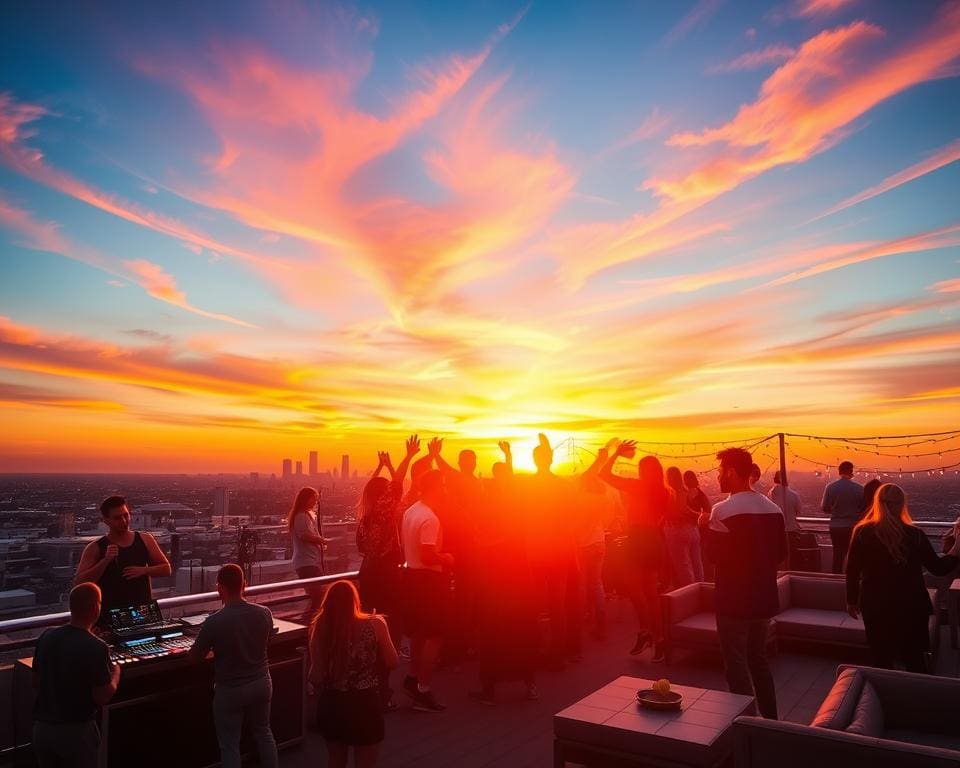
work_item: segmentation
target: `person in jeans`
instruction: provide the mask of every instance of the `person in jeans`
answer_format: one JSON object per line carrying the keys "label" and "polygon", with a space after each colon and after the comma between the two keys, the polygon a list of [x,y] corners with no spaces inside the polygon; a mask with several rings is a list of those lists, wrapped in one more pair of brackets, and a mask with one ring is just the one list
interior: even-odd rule
{"label": "person in jeans", "polygon": [[854,468],[852,462],[844,461],[839,464],[838,470],[840,478],[826,486],[821,505],[822,511],[830,517],[829,528],[833,553],[832,564],[832,571],[838,574],[844,572],[844,565],[853,530],[862,517],[864,500],[863,486],[852,480]]}
{"label": "person in jeans", "polygon": [[715,605],[719,638],[729,689],[733,693],[755,696],[760,715],[777,720],[776,690],[766,654],[766,646],[771,618],[778,613],[777,565],[787,554],[784,519],[779,507],[766,497],[752,490],[750,480],[751,454],[742,448],[729,448],[718,453],[720,490],[730,497],[714,505],[708,530],[708,550],[716,567]]}
{"label": "person in jeans", "polygon": [[97,765],[100,737],[95,718],[97,707],[107,704],[115,693],[119,682],[120,666],[110,663],[108,647],[90,631],[99,617],[101,606],[101,593],[96,584],[85,581],[72,589],[69,600],[71,618],[68,624],[45,631],[37,641],[33,663],[34,684],[37,691],[33,737],[33,746],[40,768],[75,766],[79,768],[93,768]]}
{"label": "person in jeans", "polygon": [[674,502],[665,515],[664,524],[664,534],[669,560],[673,571],[674,587],[682,587],[694,582],[702,582],[704,576],[701,555],[700,533],[697,526],[699,513],[687,504],[687,496],[680,469],[674,465],[666,469],[666,482],[674,491]]}
{"label": "person in jeans", "polygon": [[277,748],[270,726],[272,683],[268,668],[267,645],[273,630],[273,616],[267,607],[247,602],[242,594],[246,585],[241,567],[232,563],[223,566],[218,573],[217,588],[224,606],[205,620],[190,652],[194,661],[202,661],[210,650],[214,651],[214,688],[213,713],[223,768],[241,768],[240,742],[242,728],[245,722],[256,745],[261,768],[276,768],[278,764]]}
{"label": "person in jeans", "polygon": [[381,615],[362,613],[357,588],[350,581],[340,580],[330,586],[310,630],[309,645],[310,664],[308,673],[309,681],[318,689],[317,716],[318,726],[327,743],[329,768],[346,768],[352,748],[355,768],[372,768],[376,763],[380,744],[384,737],[384,721],[378,688],[381,668],[395,669],[399,661],[385,620]]}
{"label": "person in jeans", "polygon": [[443,536],[440,521],[435,510],[442,508],[445,502],[444,476],[437,470],[430,470],[422,475],[420,486],[420,499],[404,512],[401,527],[401,540],[405,561],[403,579],[404,625],[406,633],[411,639],[411,657],[410,672],[403,681],[403,689],[413,700],[414,709],[429,712],[442,712],[447,707],[437,701],[430,687],[446,626],[446,618],[449,607],[450,586],[448,574],[454,566],[453,556],[443,550]]}
{"label": "person in jeans", "polygon": [[[292,564],[298,579],[312,578],[324,575],[322,565],[322,550],[328,541],[320,535],[317,520],[313,513],[320,500],[320,494],[317,489],[310,487],[303,487],[298,492],[294,502],[288,514],[288,529],[291,535],[293,550]],[[310,601],[301,618],[302,623],[309,625],[323,598],[323,588],[320,584],[304,587]]]}

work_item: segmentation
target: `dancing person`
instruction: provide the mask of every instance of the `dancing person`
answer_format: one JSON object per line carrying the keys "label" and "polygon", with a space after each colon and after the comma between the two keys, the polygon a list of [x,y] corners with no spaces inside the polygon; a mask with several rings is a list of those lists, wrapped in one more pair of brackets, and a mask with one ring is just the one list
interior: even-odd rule
{"label": "dancing person", "polygon": [[434,462],[443,475],[447,492],[447,505],[439,512],[444,532],[444,548],[453,555],[456,565],[453,575],[453,586],[448,624],[441,655],[445,664],[458,667],[467,659],[471,637],[475,631],[476,607],[476,582],[481,563],[476,555],[477,526],[482,502],[482,483],[476,475],[477,458],[474,450],[464,450],[459,453],[457,470],[449,465],[441,454],[442,440],[434,439],[437,445],[434,455]]}
{"label": "dancing person", "polygon": [[862,517],[864,497],[863,487],[852,479],[854,467],[850,461],[842,461],[838,468],[839,478],[826,486],[821,504],[821,510],[830,517],[829,529],[833,553],[832,562],[832,572],[838,574],[844,572],[844,564],[854,527]]}
{"label": "dancing person", "polygon": [[751,488],[751,454],[742,448],[728,448],[718,453],[720,490],[731,496],[713,506],[708,533],[708,549],[716,566],[715,606],[719,638],[729,689],[733,693],[755,696],[757,708],[764,718],[777,719],[776,693],[773,678],[765,653],[771,619],[779,610],[777,567],[787,554],[783,514],[777,505]]}
{"label": "dancing person", "polygon": [[662,615],[660,610],[659,579],[665,560],[662,526],[663,518],[673,503],[673,492],[665,483],[662,465],[655,456],[645,456],[638,462],[638,478],[627,478],[613,474],[613,466],[619,457],[633,457],[636,449],[636,441],[628,440],[620,442],[599,471],[599,478],[623,493],[627,520],[626,560],[624,577],[626,589],[636,612],[640,629],[634,646],[629,653],[637,656],[649,645],[653,645],[652,662],[664,661]]}
{"label": "dancing person", "polygon": [[269,671],[267,649],[273,629],[273,617],[268,607],[246,601],[244,595],[246,584],[241,566],[230,562],[219,569],[216,588],[224,606],[206,618],[190,651],[191,660],[201,662],[211,650],[214,657],[214,680],[213,715],[223,768],[241,768],[241,731],[246,726],[255,744],[261,768],[276,768],[278,764],[277,748],[270,724],[272,681]]}
{"label": "dancing person", "polygon": [[317,724],[326,742],[329,768],[346,768],[352,748],[355,768],[371,768],[376,765],[380,745],[384,737],[384,719],[378,690],[380,668],[395,669],[398,664],[398,657],[383,616],[362,612],[357,588],[350,581],[340,580],[330,586],[310,628],[309,643],[309,680],[319,692],[317,704]]}
{"label": "dancing person", "polygon": [[[947,554],[941,557],[936,555],[925,533],[913,524],[903,490],[895,484],[883,484],[878,489],[869,513],[854,529],[847,560],[846,578],[848,614],[855,619],[862,615],[874,667],[893,668],[895,661],[901,661],[908,671],[926,673],[929,645],[928,618],[934,611],[924,580],[923,569],[941,577],[957,567],[960,544],[956,539]],[[952,531],[956,537],[957,525]]]}
{"label": "dancing person", "polygon": [[550,639],[545,661],[547,667],[554,670],[562,669],[567,661],[580,662],[582,651],[582,605],[580,599],[580,574],[576,554],[575,524],[571,494],[573,489],[569,481],[552,472],[554,453],[545,434],[540,434],[533,455],[536,474],[524,478],[523,503],[532,568],[537,579],[542,581],[546,598],[550,630]]}
{"label": "dancing person", "polygon": [[502,441],[499,445],[505,460],[494,465],[492,479],[485,484],[483,515],[479,523],[478,554],[485,567],[478,573],[477,590],[477,623],[476,644],[479,667],[480,689],[467,692],[469,697],[490,707],[496,704],[496,687],[501,683],[519,679],[525,684],[527,698],[535,701],[538,697],[535,666],[538,642],[538,628],[534,581],[527,550],[527,542],[517,529],[517,517],[521,509],[512,470],[512,457],[509,443]]}
{"label": "dancing person", "polygon": [[687,494],[680,469],[674,465],[666,469],[666,483],[673,490],[674,496],[673,503],[667,510],[664,516],[664,536],[675,587],[681,587],[691,583],[703,581],[703,568],[701,556],[701,545],[698,527],[699,513],[687,504]]}
{"label": "dancing person", "polygon": [[69,600],[70,620],[66,625],[46,630],[36,641],[32,670],[37,697],[34,710],[33,747],[40,768],[57,768],[61,766],[75,766],[79,768],[95,768],[98,763],[100,735],[96,722],[96,709],[109,703],[117,690],[120,674],[120,666],[110,662],[109,649],[92,631],[101,611],[101,591],[95,583],[83,582],[71,589]]}
{"label": "dancing person", "polygon": [[[410,461],[420,450],[420,441],[416,434],[407,439],[405,457],[394,471],[388,452],[378,452],[379,462],[373,476],[364,486],[358,508],[358,522],[356,536],[357,547],[362,557],[358,581],[361,604],[365,611],[384,615],[394,644],[398,646],[401,633],[400,610],[401,568],[403,558],[399,530],[401,516],[400,503],[403,493],[404,480]],[[381,702],[388,712],[396,709],[389,683],[389,670],[383,668],[381,672],[380,684]],[[379,475],[384,468],[390,471],[390,480]]]}
{"label": "dancing person", "polygon": [[431,685],[446,625],[450,590],[448,573],[453,569],[455,562],[453,556],[443,550],[443,531],[436,511],[445,505],[445,491],[443,475],[437,470],[430,470],[422,476],[420,486],[420,499],[404,512],[401,524],[401,541],[405,562],[403,576],[403,620],[405,631],[411,640],[411,661],[409,673],[403,681],[404,690],[413,700],[414,709],[429,712],[442,712],[447,707],[436,700]]}
{"label": "dancing person", "polygon": [[700,487],[697,475],[693,470],[686,470],[683,474],[683,481],[687,506],[697,514],[697,527],[700,540],[700,553],[704,579],[712,581],[714,569],[706,554],[706,531],[709,525],[709,520],[712,509],[709,499]]}
{"label": "dancing person", "polygon": [[[105,615],[111,608],[121,608],[148,603],[152,598],[151,576],[163,577],[171,575],[172,570],[169,562],[151,533],[130,530],[130,512],[125,498],[121,496],[109,496],[100,505],[101,520],[108,528],[107,534],[85,546],[77,567],[74,584],[93,582],[99,587],[101,594],[101,612]],[[101,615],[100,624],[105,620]]]}
{"label": "dancing person", "polygon": [[[329,541],[320,535],[317,519],[312,511],[319,506],[320,493],[317,489],[307,486],[299,490],[288,514],[287,521],[288,530],[291,536],[293,551],[292,565],[299,579],[315,578],[324,575],[322,551]],[[303,587],[310,601],[301,617],[302,624],[309,625],[323,597],[323,585],[314,584]]]}
{"label": "dancing person", "polygon": [[599,640],[606,639],[606,594],[602,578],[606,546],[606,529],[611,526],[616,515],[616,502],[608,488],[598,476],[599,469],[605,464],[609,456],[608,448],[600,448],[594,462],[579,478],[580,485],[578,499],[579,514],[578,553],[582,576],[582,589],[586,611],[592,615],[593,621],[592,638]]}

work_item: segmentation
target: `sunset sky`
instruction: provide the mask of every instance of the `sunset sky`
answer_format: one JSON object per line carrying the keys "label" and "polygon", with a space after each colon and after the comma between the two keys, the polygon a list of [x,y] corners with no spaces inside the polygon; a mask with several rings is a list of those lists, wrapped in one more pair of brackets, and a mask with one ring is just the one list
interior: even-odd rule
{"label": "sunset sky", "polygon": [[783,431],[862,435],[947,430],[960,423],[960,2],[837,0],[518,3],[479,3],[309,3],[6,3],[0,20],[0,471],[279,471],[280,459],[318,450],[325,468],[349,452],[362,469],[378,447],[399,453],[406,433],[447,435],[451,449],[473,444],[487,460],[499,438],[515,439],[526,456],[536,432],[594,447],[612,436],[684,441],[737,439]]}

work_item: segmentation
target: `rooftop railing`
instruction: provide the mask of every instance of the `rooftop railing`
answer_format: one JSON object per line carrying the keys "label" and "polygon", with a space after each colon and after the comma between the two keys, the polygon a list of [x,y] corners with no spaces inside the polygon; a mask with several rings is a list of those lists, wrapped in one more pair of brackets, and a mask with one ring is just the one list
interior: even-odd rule
{"label": "rooftop railing", "polygon": [[[254,597],[292,591],[296,591],[300,594],[271,601],[272,604],[303,599],[302,588],[313,585],[326,585],[342,579],[355,580],[359,574],[358,570],[302,579],[295,579],[278,582],[248,586],[245,591],[246,597]],[[4,634],[59,625],[68,621],[70,617],[69,611],[0,621],[0,634]],[[186,607],[219,601],[219,594],[215,591],[161,598],[157,601],[164,610],[178,610]],[[3,646],[7,649],[32,646],[36,638],[25,638],[21,640],[13,640]]]}

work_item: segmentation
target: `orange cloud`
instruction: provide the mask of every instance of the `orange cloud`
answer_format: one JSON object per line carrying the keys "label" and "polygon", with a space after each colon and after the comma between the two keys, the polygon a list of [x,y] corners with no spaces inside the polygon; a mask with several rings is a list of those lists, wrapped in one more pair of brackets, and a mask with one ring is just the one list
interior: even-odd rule
{"label": "orange cloud", "polygon": [[856,4],[859,0],[798,0],[794,8],[794,15],[804,17],[808,17],[833,14],[844,8],[850,7]]}
{"label": "orange cloud", "polygon": [[705,148],[720,144],[722,148],[683,176],[652,178],[643,186],[670,200],[708,200],[778,166],[801,162],[841,141],[851,122],[881,102],[914,85],[939,76],[945,67],[960,56],[960,4],[945,5],[936,21],[890,56],[870,59],[864,52],[884,34],[880,27],[861,21],[823,32],[804,43],[797,53],[763,83],[757,100],[742,107],[729,123],[697,133],[677,133],[667,143],[680,148]]}
{"label": "orange cloud", "polygon": [[839,203],[824,213],[811,220],[815,221],[871,199],[950,164],[960,159],[960,138],[943,147],[927,158],[886,178],[878,184],[867,189]]}

